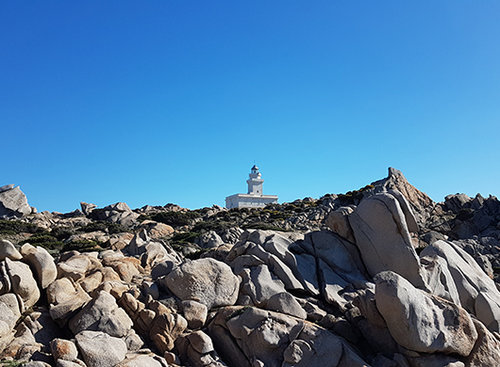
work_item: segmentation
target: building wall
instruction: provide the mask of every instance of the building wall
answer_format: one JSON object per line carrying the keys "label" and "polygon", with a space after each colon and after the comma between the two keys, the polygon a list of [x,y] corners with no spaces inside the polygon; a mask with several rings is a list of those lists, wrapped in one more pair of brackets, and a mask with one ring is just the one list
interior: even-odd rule
{"label": "building wall", "polygon": [[234,195],[226,198],[226,208],[230,209],[233,208],[260,208],[264,207],[268,204],[273,203],[277,203],[277,198],[259,197],[260,196],[252,197],[243,197],[238,195]]}

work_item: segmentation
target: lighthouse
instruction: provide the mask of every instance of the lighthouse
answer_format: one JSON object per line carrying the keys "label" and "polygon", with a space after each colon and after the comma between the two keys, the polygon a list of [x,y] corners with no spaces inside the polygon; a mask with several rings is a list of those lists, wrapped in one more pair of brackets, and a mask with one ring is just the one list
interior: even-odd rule
{"label": "lighthouse", "polygon": [[250,171],[249,177],[247,181],[248,190],[247,194],[236,194],[226,197],[226,208],[230,209],[233,208],[262,208],[271,203],[277,203],[279,197],[275,195],[263,195],[263,183],[264,181],[258,167],[254,164]]}

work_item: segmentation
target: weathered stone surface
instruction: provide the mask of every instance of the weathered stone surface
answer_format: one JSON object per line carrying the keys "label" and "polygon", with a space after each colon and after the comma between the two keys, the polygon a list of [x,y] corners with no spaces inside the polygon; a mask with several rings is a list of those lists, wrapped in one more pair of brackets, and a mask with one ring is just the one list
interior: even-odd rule
{"label": "weathered stone surface", "polygon": [[104,291],[100,291],[96,299],[89,303],[76,315],[69,321],[69,327],[75,335],[84,330],[101,331],[115,337],[123,337],[127,335],[132,327],[133,323],[125,311],[118,307],[114,297]]}
{"label": "weathered stone surface", "polygon": [[84,360],[88,367],[113,367],[125,359],[127,348],[125,342],[121,339],[109,336],[108,334],[102,332],[90,331],[83,331],[75,336],[78,347],[82,355]]}
{"label": "weathered stone surface", "polygon": [[142,222],[141,223],[141,227],[145,228],[147,231],[149,236],[154,239],[157,238],[161,238],[166,237],[174,233],[174,230],[172,226],[163,223],[157,222],[150,220],[146,220]]}
{"label": "weathered stone surface", "polygon": [[262,305],[266,303],[268,299],[277,293],[281,293],[286,291],[283,282],[269,271],[268,265],[262,264],[243,269],[243,270],[237,274],[242,277],[242,283],[240,297],[243,295],[247,296],[251,300],[250,304],[257,305]]}
{"label": "weathered stone surface", "polygon": [[89,213],[89,217],[96,220],[100,220],[118,223],[125,226],[130,226],[134,225],[136,221],[139,216],[139,214],[133,212],[125,202],[119,202],[105,207],[101,209],[94,209]]}
{"label": "weathered stone surface", "polygon": [[292,295],[286,292],[282,292],[274,295],[269,298],[266,304],[266,308],[270,310],[290,315],[302,319],[307,319],[307,314],[306,312]]}
{"label": "weathered stone surface", "polygon": [[[50,364],[40,361],[31,361],[24,364],[23,363],[23,367],[51,367]],[[62,366],[65,367],[67,366]]]}
{"label": "weathered stone surface", "polygon": [[186,336],[190,344],[197,352],[201,354],[205,354],[213,351],[214,349],[212,341],[210,337],[202,331],[196,331]]}
{"label": "weathered stone surface", "polygon": [[458,298],[454,295],[453,301],[459,304],[475,316],[487,326],[490,331],[499,331],[500,323],[500,294],[493,280],[489,278],[472,257],[454,243],[445,241],[437,241],[432,245],[425,248],[421,254],[421,258],[440,258],[444,260],[442,267],[448,271],[437,279],[432,288],[433,292],[440,295],[448,293],[451,295],[458,293]]}
{"label": "weathered stone surface", "polygon": [[18,261],[13,261],[7,258],[0,263],[0,280],[2,284],[0,284],[0,294],[12,292],[18,295],[23,301],[25,307],[28,308],[34,305],[40,297],[40,292],[32,273],[28,265]]}
{"label": "weathered stone surface", "polygon": [[76,281],[86,276],[86,274],[92,270],[94,266],[92,265],[97,265],[93,259],[89,256],[82,254],[77,253],[66,260],[58,262],[57,266],[58,270],[58,277],[61,278],[65,277],[70,278]]}
{"label": "weathered stone surface", "polygon": [[11,187],[10,185],[3,186],[3,191],[0,191],[0,217],[19,217],[32,213],[32,208],[28,204],[25,194],[21,191],[19,187]]}
{"label": "weathered stone surface", "polygon": [[191,300],[187,300],[182,302],[184,318],[187,320],[189,328],[193,329],[197,329],[202,327],[206,323],[208,309],[205,305],[196,301]]}
{"label": "weathered stone surface", "polygon": [[224,244],[224,243],[221,237],[214,231],[209,231],[199,236],[196,240],[196,244],[203,248],[215,248],[220,246]]}
{"label": "weathered stone surface", "polygon": [[478,337],[473,349],[466,360],[466,367],[481,367],[494,366],[498,365],[500,357],[500,339],[498,335],[490,332],[482,323],[476,320],[473,320],[476,329],[478,333]]}
{"label": "weathered stone surface", "polygon": [[353,243],[355,242],[354,234],[350,225],[348,217],[353,211],[353,208],[349,207],[340,207],[340,208],[330,213],[326,220],[326,224],[329,228],[331,230],[336,233],[340,236],[349,241]]}
{"label": "weathered stone surface", "polygon": [[114,367],[168,367],[167,361],[163,358],[151,353],[149,354],[128,354],[124,360]]}
{"label": "weathered stone surface", "polygon": [[53,258],[44,248],[40,247],[35,247],[27,243],[21,247],[21,253],[25,260],[36,270],[37,278],[42,288],[42,289],[46,289],[57,277],[57,268]]}
{"label": "weathered stone surface", "polygon": [[56,367],[88,367],[84,362],[78,359],[77,359],[73,361],[69,361],[60,359],[61,360],[57,360],[56,365]]}
{"label": "weathered stone surface", "polygon": [[82,289],[80,285],[76,284],[69,278],[62,278],[56,280],[50,284],[46,291],[47,293],[47,298],[50,305],[50,314],[53,319],[63,324],[73,313],[75,311],[91,300],[91,297]]}
{"label": "weathered stone surface", "polygon": [[0,240],[0,261],[6,259],[4,258],[9,258],[12,260],[21,260],[22,256],[19,252],[11,242],[6,240]]}
{"label": "weathered stone surface", "polygon": [[33,310],[27,314],[24,314],[22,324],[28,328],[33,336],[36,342],[40,344],[40,345],[49,346],[50,342],[56,337],[61,335],[61,330],[51,317],[47,308],[43,306],[35,306],[34,310]]}
{"label": "weathered stone surface", "polygon": [[375,279],[376,283],[375,298],[377,308],[385,320],[391,334],[398,343],[408,349],[419,352],[430,353],[440,352],[447,353],[455,353],[466,357],[471,351],[477,338],[477,333],[470,317],[465,310],[451,302],[435,297],[415,288],[404,278],[393,272],[381,272]]}
{"label": "weathered stone surface", "polygon": [[419,221],[423,221],[425,218],[425,212],[430,208],[432,208],[434,203],[428,195],[422,192],[409,183],[401,171],[391,167],[388,168],[388,177],[382,180],[372,183],[375,187],[375,191],[397,191],[403,195],[410,205],[413,213],[418,217]]}
{"label": "weathered stone surface", "polygon": [[15,332],[14,328],[21,315],[22,308],[23,308],[22,304],[19,304],[19,301],[15,294],[12,293],[8,293],[0,296],[0,353],[10,344],[14,337]]}
{"label": "weathered stone surface", "polygon": [[165,281],[166,286],[178,297],[183,300],[195,300],[206,305],[208,309],[219,306],[232,305],[237,301],[240,280],[232,272],[230,267],[224,263],[210,258],[205,258],[186,262],[175,268],[166,276]]}
{"label": "weathered stone surface", "polygon": [[140,315],[146,319],[145,325],[149,325],[149,336],[157,348],[162,352],[173,350],[175,340],[187,327],[187,321],[180,315],[172,312],[166,307],[157,301],[153,301],[148,304],[149,312],[144,312]]}
{"label": "weathered stone surface", "polygon": [[283,366],[308,366],[361,367],[367,365],[342,339],[327,331],[313,324],[301,321],[292,317],[251,307],[244,308],[238,307],[227,307],[220,310],[214,320],[210,323],[209,332],[217,349],[229,364],[244,367],[251,366],[249,361],[253,361],[253,365],[274,367]]}
{"label": "weathered stone surface", "polygon": [[52,355],[55,360],[62,359],[62,360],[73,361],[77,359],[78,355],[78,351],[75,344],[71,341],[62,339],[55,338],[50,344]]}
{"label": "weathered stone surface", "polygon": [[80,203],[81,209],[84,214],[85,215],[89,215],[96,207],[97,209],[97,205],[91,203],[81,202]]}
{"label": "weathered stone surface", "polygon": [[319,280],[319,287],[325,299],[329,302],[343,308],[345,307],[347,302],[342,294],[348,290],[363,289],[369,286],[368,281],[365,275],[365,269],[360,257],[358,249],[351,243],[343,239],[339,236],[329,231],[317,231],[306,234],[304,240],[299,244],[316,258],[317,276]]}
{"label": "weathered stone surface", "polygon": [[369,274],[373,276],[382,271],[394,271],[410,281],[414,286],[425,289],[425,284],[421,273],[419,259],[413,247],[405,215],[397,198],[389,193],[380,193],[364,199],[356,209],[348,218],[353,229],[356,240],[356,245],[359,249],[364,263]]}

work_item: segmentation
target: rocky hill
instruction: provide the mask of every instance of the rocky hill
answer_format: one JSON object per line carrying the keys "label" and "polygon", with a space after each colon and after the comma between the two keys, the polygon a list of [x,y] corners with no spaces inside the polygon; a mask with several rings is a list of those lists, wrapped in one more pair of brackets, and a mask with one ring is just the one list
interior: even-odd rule
{"label": "rocky hill", "polygon": [[101,208],[82,202],[81,209],[70,213],[35,212],[20,189],[11,185],[0,187],[0,267],[0,365],[112,367],[157,366],[326,366],[421,367],[496,366],[500,355],[500,293],[497,287],[500,274],[500,203],[496,197],[449,195],[442,204],[434,202],[424,193],[412,186],[400,171],[390,168],[388,177],[346,194],[329,194],[317,199],[307,198],[260,209],[225,209],[215,206],[191,211],[172,204],[131,209],[123,202]]}

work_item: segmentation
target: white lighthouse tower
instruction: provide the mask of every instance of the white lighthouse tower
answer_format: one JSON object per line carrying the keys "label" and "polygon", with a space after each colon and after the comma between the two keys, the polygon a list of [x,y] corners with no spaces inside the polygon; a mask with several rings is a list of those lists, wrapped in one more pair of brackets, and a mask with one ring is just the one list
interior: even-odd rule
{"label": "white lighthouse tower", "polygon": [[263,191],[262,190],[263,183],[264,181],[261,177],[261,173],[259,172],[259,168],[255,165],[251,168],[251,172],[249,175],[249,179],[247,180],[248,188],[248,194],[258,195],[262,195]]}
{"label": "white lighthouse tower", "polygon": [[275,195],[263,195],[263,183],[264,181],[258,167],[255,164],[251,169],[248,180],[246,181],[248,185],[248,194],[236,194],[226,197],[226,206],[228,209],[235,208],[261,208],[272,203],[277,203],[279,197]]}

